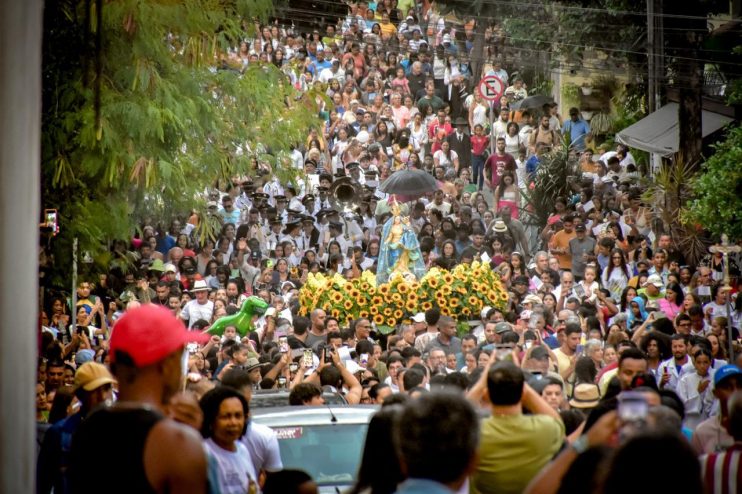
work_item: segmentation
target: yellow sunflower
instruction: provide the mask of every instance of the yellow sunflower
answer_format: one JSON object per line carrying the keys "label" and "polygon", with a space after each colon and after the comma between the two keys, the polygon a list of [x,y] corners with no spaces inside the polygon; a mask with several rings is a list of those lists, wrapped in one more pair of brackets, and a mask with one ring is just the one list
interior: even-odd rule
{"label": "yellow sunflower", "polygon": [[466,287],[462,285],[457,288],[456,291],[461,294],[464,295],[468,292],[467,291]]}
{"label": "yellow sunflower", "polygon": [[358,305],[364,305],[366,304],[366,300],[362,297],[357,297],[355,300]]}
{"label": "yellow sunflower", "polygon": [[433,306],[433,304],[429,301],[423,301],[421,305],[421,309],[424,311],[430,310]]}
{"label": "yellow sunflower", "polygon": [[392,308],[388,307],[385,307],[382,312],[384,316],[389,317],[393,314],[393,312]]}
{"label": "yellow sunflower", "polygon": [[354,288],[350,291],[350,293],[351,297],[356,298],[358,298],[360,295],[360,291]]}
{"label": "yellow sunflower", "polygon": [[343,308],[344,306],[345,310],[351,310],[353,306],[353,302],[350,300],[345,300],[344,304],[343,302]]}
{"label": "yellow sunflower", "polygon": [[471,305],[475,305],[479,300],[478,298],[472,295],[468,299],[468,303]]}
{"label": "yellow sunflower", "polygon": [[441,292],[444,296],[448,296],[451,295],[452,291],[450,286],[442,286],[440,290],[440,294]]}
{"label": "yellow sunflower", "polygon": [[461,313],[463,316],[467,316],[467,317],[471,315],[471,312],[469,308],[467,307],[463,307],[461,311]]}
{"label": "yellow sunflower", "polygon": [[373,321],[376,325],[380,325],[383,324],[384,320],[384,317],[378,314],[377,314],[373,316]]}
{"label": "yellow sunflower", "polygon": [[364,310],[360,310],[358,314],[359,318],[368,318],[370,315],[368,311]]}
{"label": "yellow sunflower", "polygon": [[407,283],[403,282],[402,282],[397,286],[397,290],[398,290],[400,294],[405,294],[409,292],[410,291],[410,287]]}
{"label": "yellow sunflower", "polygon": [[374,316],[378,314],[379,312],[379,310],[377,306],[371,306],[369,309],[369,313]]}
{"label": "yellow sunflower", "polygon": [[404,314],[402,310],[397,309],[397,310],[394,311],[393,314],[396,319],[400,319],[402,318]]}
{"label": "yellow sunflower", "polygon": [[394,318],[388,318],[386,321],[387,325],[392,327],[397,325],[397,320]]}
{"label": "yellow sunflower", "polygon": [[454,277],[449,273],[443,275],[442,279],[445,284],[449,284],[453,283],[454,279]]}
{"label": "yellow sunflower", "polygon": [[343,296],[338,292],[334,292],[331,296],[331,298],[332,302],[336,303],[336,304],[341,302],[343,300]]}
{"label": "yellow sunflower", "polygon": [[428,285],[432,288],[437,288],[439,284],[437,279],[435,278],[430,278],[428,281]]}
{"label": "yellow sunflower", "polygon": [[360,290],[364,291],[368,291],[370,288],[370,287],[369,283],[365,282],[362,282],[360,285]]}
{"label": "yellow sunflower", "polygon": [[325,312],[328,312],[331,308],[332,307],[331,303],[327,302],[325,302],[322,307]]}
{"label": "yellow sunflower", "polygon": [[400,293],[393,293],[391,296],[391,300],[394,302],[400,302],[402,301],[402,297]]}
{"label": "yellow sunflower", "polygon": [[454,297],[449,300],[449,304],[451,308],[455,308],[459,306],[459,299],[455,297]]}
{"label": "yellow sunflower", "polygon": [[337,309],[332,309],[332,316],[337,319],[339,319],[341,314],[339,310]]}
{"label": "yellow sunflower", "polygon": [[382,297],[377,295],[372,298],[372,304],[377,306],[382,304],[383,303],[383,299]]}
{"label": "yellow sunflower", "polygon": [[412,292],[410,292],[407,297],[408,302],[409,301],[416,302],[418,301],[418,296],[416,293]]}
{"label": "yellow sunflower", "polygon": [[378,287],[377,291],[383,296],[385,296],[389,294],[390,289],[389,285],[385,284]]}
{"label": "yellow sunflower", "polygon": [[367,292],[367,294],[373,296],[374,294],[375,296],[377,292],[376,288],[372,287],[370,287],[366,290]]}
{"label": "yellow sunflower", "polygon": [[405,309],[409,312],[415,312],[417,308],[417,304],[415,301],[409,300],[408,301],[405,305]]}

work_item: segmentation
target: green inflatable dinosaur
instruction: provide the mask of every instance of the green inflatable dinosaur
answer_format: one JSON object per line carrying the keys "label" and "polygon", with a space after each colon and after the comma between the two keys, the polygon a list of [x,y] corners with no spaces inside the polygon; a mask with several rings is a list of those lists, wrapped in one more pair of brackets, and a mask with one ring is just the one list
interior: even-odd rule
{"label": "green inflatable dinosaur", "polygon": [[238,333],[243,337],[254,329],[252,325],[252,318],[257,309],[265,309],[269,306],[262,298],[255,296],[251,296],[245,300],[239,312],[232,315],[221,317],[210,326],[206,331],[207,333],[222,336],[226,327],[231,326],[235,327]]}

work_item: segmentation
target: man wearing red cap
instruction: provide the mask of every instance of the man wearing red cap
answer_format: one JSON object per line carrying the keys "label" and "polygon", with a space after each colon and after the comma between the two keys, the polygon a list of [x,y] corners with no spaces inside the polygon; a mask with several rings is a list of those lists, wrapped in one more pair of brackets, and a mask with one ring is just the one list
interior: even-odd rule
{"label": "man wearing red cap", "polygon": [[110,357],[112,370],[119,384],[119,401],[112,406],[101,408],[89,415],[79,428],[72,441],[70,476],[71,493],[166,493],[203,493],[207,491],[207,461],[200,436],[195,429],[176,422],[165,415],[167,405],[178,390],[183,376],[183,357],[185,344],[191,341],[206,341],[210,336],[197,332],[188,332],[181,321],[165,308],[149,304],[126,312],[117,322],[110,340]]}

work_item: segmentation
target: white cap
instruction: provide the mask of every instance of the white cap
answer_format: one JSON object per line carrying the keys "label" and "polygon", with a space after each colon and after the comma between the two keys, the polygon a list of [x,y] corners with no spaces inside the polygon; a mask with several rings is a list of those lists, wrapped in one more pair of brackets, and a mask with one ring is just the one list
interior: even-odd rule
{"label": "white cap", "polygon": [[419,312],[412,317],[412,321],[419,323],[425,322],[425,313],[423,312]]}

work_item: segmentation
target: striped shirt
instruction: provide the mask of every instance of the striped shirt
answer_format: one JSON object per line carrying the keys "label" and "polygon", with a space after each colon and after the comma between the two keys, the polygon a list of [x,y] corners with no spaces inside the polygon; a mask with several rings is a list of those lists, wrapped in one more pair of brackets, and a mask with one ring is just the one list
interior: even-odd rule
{"label": "striped shirt", "polygon": [[742,442],[737,442],[724,452],[708,454],[700,457],[703,478],[705,490],[708,494],[734,494],[742,491],[742,468],[740,468],[740,462],[742,459]]}

